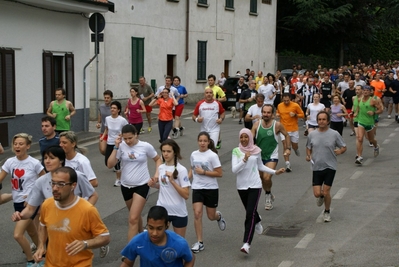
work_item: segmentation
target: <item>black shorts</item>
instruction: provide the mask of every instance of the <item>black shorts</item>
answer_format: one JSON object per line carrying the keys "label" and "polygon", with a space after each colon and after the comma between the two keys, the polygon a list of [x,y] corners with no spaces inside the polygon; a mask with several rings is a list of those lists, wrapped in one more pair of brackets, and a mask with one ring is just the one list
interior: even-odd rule
{"label": "black shorts", "polygon": [[[19,212],[23,212],[22,211],[25,207],[25,202],[15,203],[14,201],[14,210]],[[36,216],[40,208],[40,206],[38,206],[33,214],[33,215],[29,218],[33,220]]]}
{"label": "black shorts", "polygon": [[2,183],[0,183],[0,191],[2,188]]}
{"label": "black shorts", "polygon": [[358,122],[354,122],[356,121],[353,122],[354,128],[358,128]]}
{"label": "black shorts", "polygon": [[[105,164],[107,167],[107,163],[108,159],[112,153],[114,149],[114,145],[108,145],[108,143],[106,148],[105,155]],[[115,170],[119,171],[120,169],[120,161],[118,160],[117,164],[113,167],[115,167]]]}
{"label": "black shorts", "polygon": [[214,208],[218,207],[218,203],[219,189],[193,189],[192,192],[192,203],[201,202],[207,207]]}
{"label": "black shorts", "polygon": [[330,108],[331,106],[331,101],[330,100],[326,100],[322,99],[321,98],[320,103],[325,104],[323,105],[327,108]]}
{"label": "black shorts", "polygon": [[320,127],[318,125],[314,125],[308,124],[308,129],[316,129]]}
{"label": "black shorts", "polygon": [[182,228],[187,227],[188,223],[188,216],[183,217],[173,216],[169,215],[171,216],[168,216],[168,221],[172,223],[173,227],[180,228]]}
{"label": "black shorts", "polygon": [[122,185],[121,186],[121,191],[125,202],[133,198],[133,194],[135,193],[141,196],[145,199],[147,199],[149,194],[149,187],[147,184],[143,184],[145,185],[142,185],[134,187],[126,187]]}
{"label": "black shorts", "polygon": [[399,97],[395,96],[393,98],[393,102],[394,104],[398,104],[399,102]]}
{"label": "black shorts", "polygon": [[327,185],[331,187],[332,186],[336,171],[328,168],[321,171],[313,171],[313,181],[312,185],[315,186],[322,186],[323,184]]}

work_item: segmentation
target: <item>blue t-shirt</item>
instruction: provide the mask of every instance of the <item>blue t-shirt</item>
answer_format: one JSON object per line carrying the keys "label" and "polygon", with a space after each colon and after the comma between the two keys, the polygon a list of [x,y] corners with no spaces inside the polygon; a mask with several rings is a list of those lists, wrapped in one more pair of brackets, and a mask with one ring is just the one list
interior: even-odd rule
{"label": "blue t-shirt", "polygon": [[186,240],[182,237],[173,232],[166,230],[167,240],[166,244],[163,246],[158,246],[152,243],[149,237],[149,232],[143,232],[135,236],[122,251],[121,254],[129,260],[134,261],[138,255],[140,258],[140,266],[153,267],[183,267],[183,260],[189,263],[192,259],[192,253]]}
{"label": "blue t-shirt", "polygon": [[[185,94],[187,94],[187,91],[185,87],[181,85],[177,86],[174,86],[178,91],[180,95]],[[178,105],[183,104],[184,104],[184,98],[180,98],[178,101]]]}
{"label": "blue t-shirt", "polygon": [[53,138],[49,139],[45,138],[47,137],[41,137],[43,138],[39,139],[40,153],[42,157],[42,158],[41,162],[44,167],[44,162],[43,153],[48,147],[53,146],[59,146],[59,136],[56,134]]}

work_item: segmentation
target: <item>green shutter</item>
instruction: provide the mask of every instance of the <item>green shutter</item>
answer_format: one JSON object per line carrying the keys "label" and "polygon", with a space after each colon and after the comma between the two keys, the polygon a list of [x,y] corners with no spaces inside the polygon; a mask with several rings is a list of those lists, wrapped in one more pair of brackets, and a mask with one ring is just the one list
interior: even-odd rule
{"label": "green shutter", "polygon": [[137,83],[139,82],[139,78],[140,76],[144,76],[144,38],[140,38],[132,37],[132,78],[131,82],[133,83]]}
{"label": "green shutter", "polygon": [[228,8],[234,8],[234,0],[226,0],[226,2],[225,7]]}
{"label": "green shutter", "polygon": [[198,0],[198,3],[201,4],[207,4],[207,0]]}
{"label": "green shutter", "polygon": [[253,13],[257,13],[257,1],[259,0],[250,0],[250,12]]}
{"label": "green shutter", "polygon": [[206,66],[207,58],[206,60],[207,54],[207,41],[198,41],[198,47],[197,66],[197,80],[206,80]]}

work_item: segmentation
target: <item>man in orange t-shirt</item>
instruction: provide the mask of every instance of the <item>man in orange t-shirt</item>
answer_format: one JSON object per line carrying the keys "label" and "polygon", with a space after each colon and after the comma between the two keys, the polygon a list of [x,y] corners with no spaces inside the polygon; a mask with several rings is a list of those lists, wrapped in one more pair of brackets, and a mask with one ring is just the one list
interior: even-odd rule
{"label": "man in orange t-shirt", "polygon": [[383,80],[379,78],[381,77],[379,73],[376,73],[373,80],[370,83],[370,85],[374,87],[374,95],[380,98],[382,98],[384,89],[385,89],[385,84]]}
{"label": "man in orange t-shirt", "polygon": [[[277,108],[277,117],[280,117],[280,122],[284,127],[288,133],[290,137],[291,141],[291,145],[288,147],[289,149],[293,148],[296,155],[300,157],[300,153],[298,147],[299,136],[298,129],[298,118],[304,118],[304,113],[301,108],[298,104],[290,100],[290,94],[283,94],[282,101]],[[289,160],[289,155],[285,154],[284,153],[284,157],[286,165],[286,172],[292,172]]]}

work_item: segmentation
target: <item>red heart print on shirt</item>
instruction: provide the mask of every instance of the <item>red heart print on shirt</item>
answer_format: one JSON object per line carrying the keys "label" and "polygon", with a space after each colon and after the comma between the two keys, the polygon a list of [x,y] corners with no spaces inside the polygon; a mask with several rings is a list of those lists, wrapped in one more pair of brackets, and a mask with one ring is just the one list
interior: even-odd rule
{"label": "red heart print on shirt", "polygon": [[19,170],[21,169],[17,169],[14,171],[14,175],[18,177],[19,178],[21,178],[25,173],[24,169]]}
{"label": "red heart print on shirt", "polygon": [[20,178],[25,175],[25,170],[23,169],[16,169],[15,168],[13,177],[11,181],[13,190],[16,190],[23,191],[23,189],[22,185],[24,181],[24,179]]}

